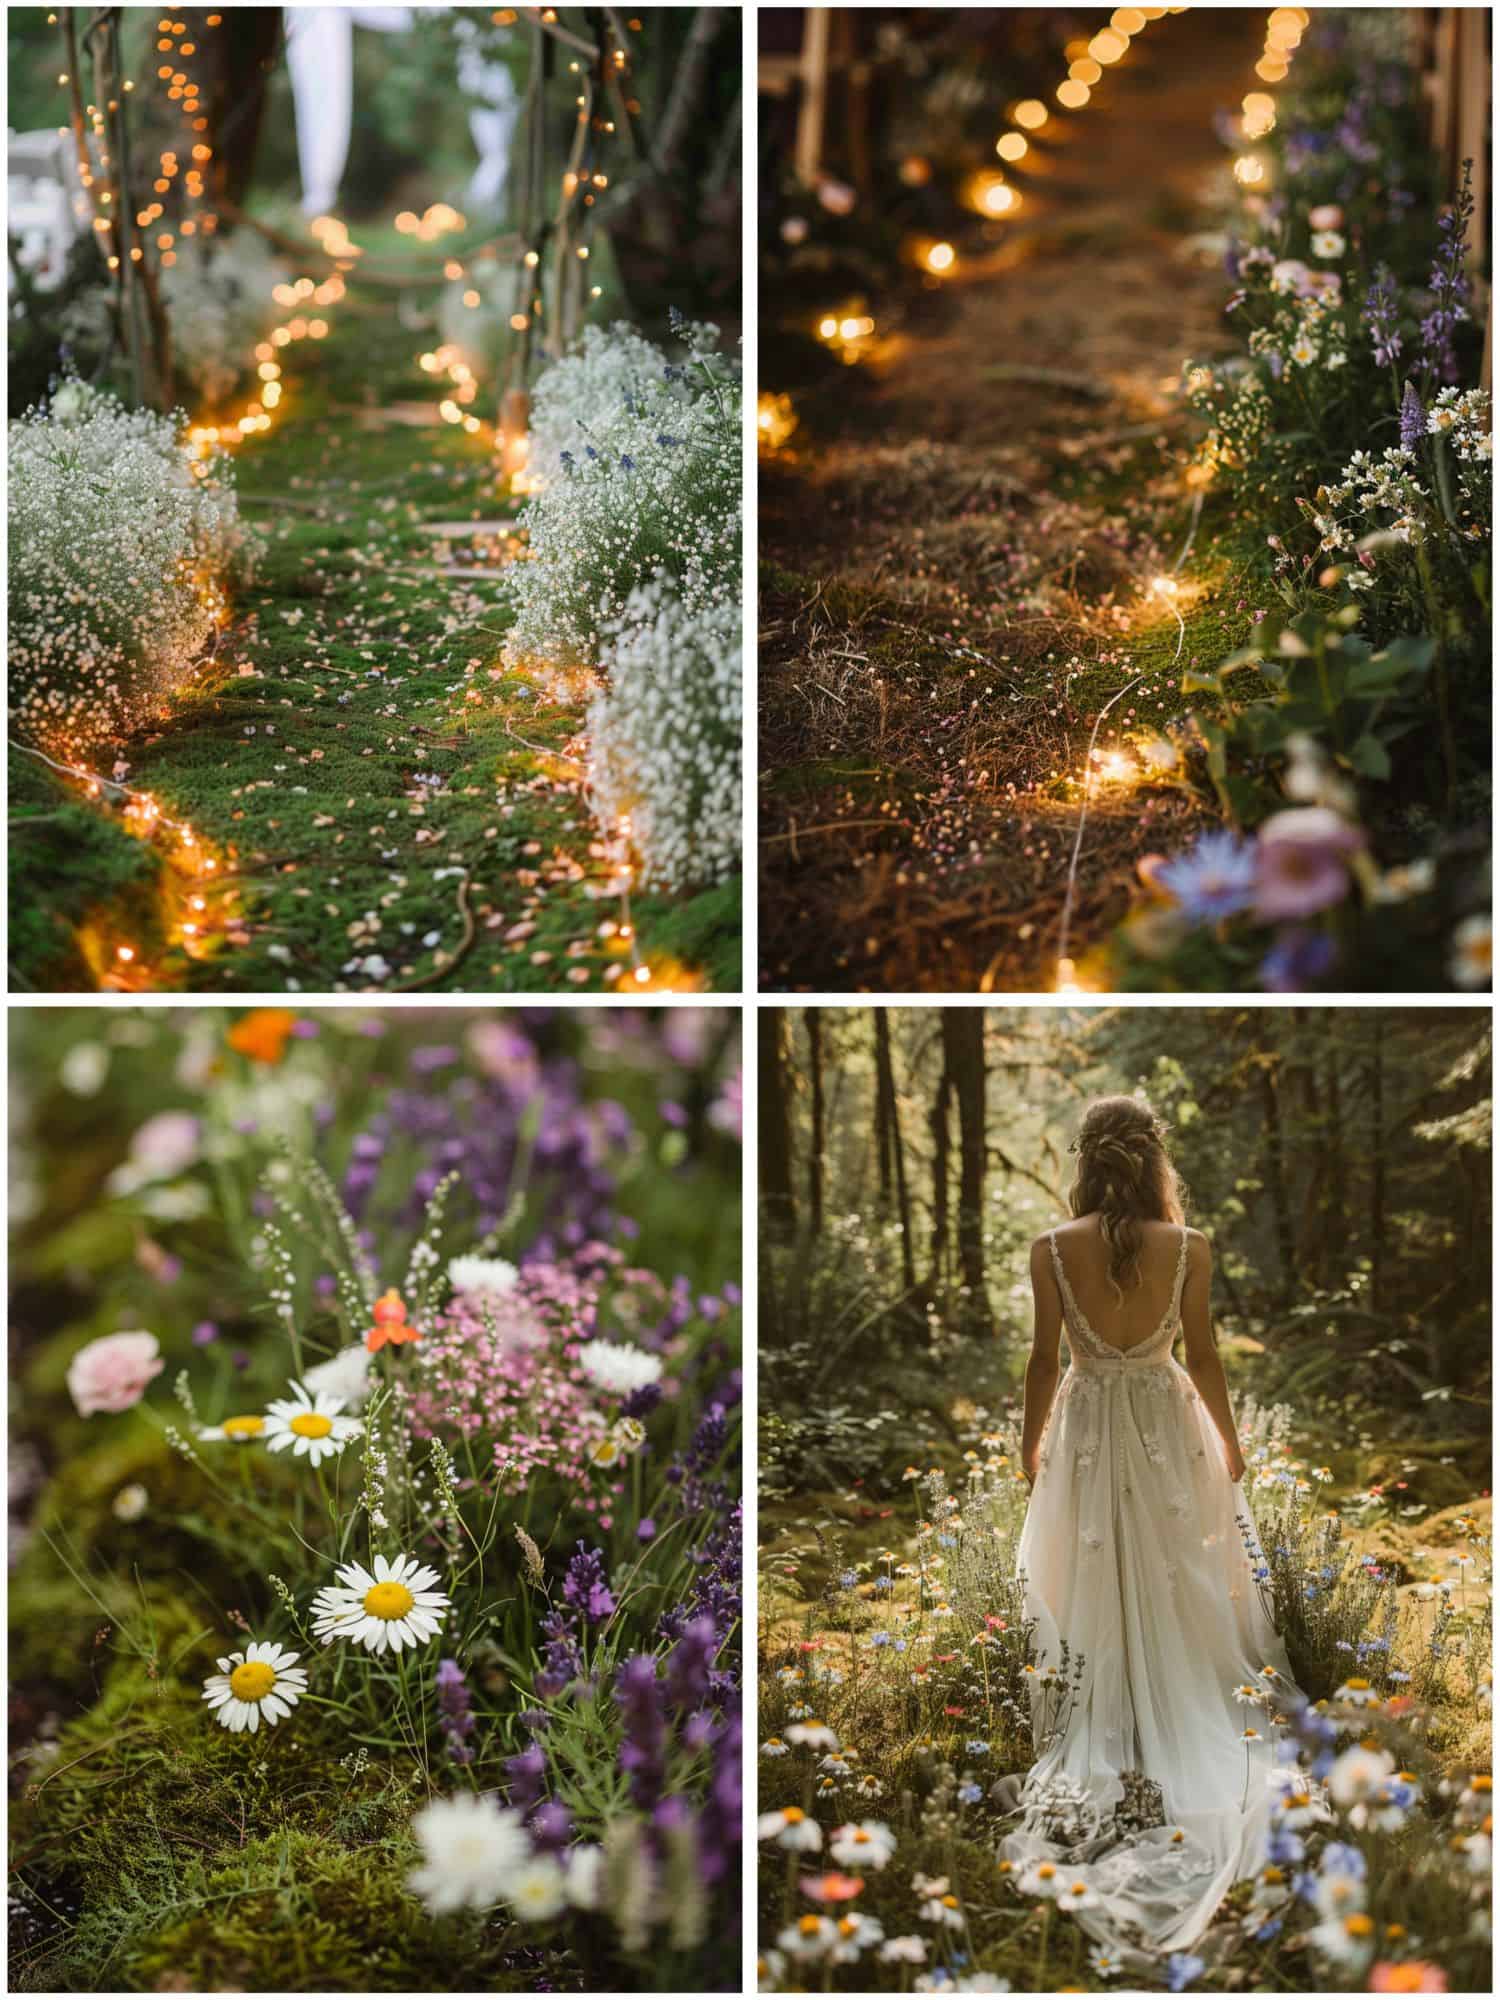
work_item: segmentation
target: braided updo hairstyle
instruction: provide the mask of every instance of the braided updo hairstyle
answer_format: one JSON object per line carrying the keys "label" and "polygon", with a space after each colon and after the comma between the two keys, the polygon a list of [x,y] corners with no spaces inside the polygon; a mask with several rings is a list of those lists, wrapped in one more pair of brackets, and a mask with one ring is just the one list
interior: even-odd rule
{"label": "braided updo hairstyle", "polygon": [[1118,1301],[1123,1302],[1123,1285],[1139,1283],[1144,1220],[1162,1220],[1181,1225],[1185,1219],[1178,1179],[1166,1148],[1163,1129],[1150,1107],[1138,1098],[1112,1095],[1089,1104],[1072,1147],[1079,1161],[1069,1200],[1074,1217],[1097,1212],[1109,1255],[1108,1275]]}

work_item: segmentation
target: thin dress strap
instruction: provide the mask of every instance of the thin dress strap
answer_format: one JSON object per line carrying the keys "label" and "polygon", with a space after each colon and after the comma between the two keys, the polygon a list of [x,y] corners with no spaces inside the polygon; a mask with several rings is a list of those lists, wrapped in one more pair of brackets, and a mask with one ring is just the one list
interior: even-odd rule
{"label": "thin dress strap", "polygon": [[1171,1315],[1174,1320],[1180,1320],[1187,1264],[1188,1231],[1186,1225],[1182,1225],[1181,1231],[1178,1261],[1174,1285],[1172,1311]]}

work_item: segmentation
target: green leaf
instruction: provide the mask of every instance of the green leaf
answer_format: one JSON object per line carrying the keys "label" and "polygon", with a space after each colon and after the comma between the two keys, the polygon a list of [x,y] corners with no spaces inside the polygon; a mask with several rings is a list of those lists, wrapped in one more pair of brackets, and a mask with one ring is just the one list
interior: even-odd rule
{"label": "green leaf", "polygon": [[1357,739],[1348,752],[1348,761],[1353,768],[1362,775],[1376,779],[1385,779],[1390,776],[1391,764],[1389,756],[1383,743],[1374,735],[1366,732]]}

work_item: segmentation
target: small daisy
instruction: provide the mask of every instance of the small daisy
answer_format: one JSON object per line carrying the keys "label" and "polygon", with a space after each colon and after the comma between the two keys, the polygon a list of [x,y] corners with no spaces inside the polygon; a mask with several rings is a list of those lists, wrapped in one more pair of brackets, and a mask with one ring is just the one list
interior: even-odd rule
{"label": "small daisy", "polygon": [[1346,246],[1344,237],[1335,230],[1319,230],[1312,235],[1311,246],[1313,254],[1319,258],[1330,259],[1342,256]]}
{"label": "small daisy", "polygon": [[218,1425],[198,1428],[197,1435],[201,1441],[230,1441],[243,1444],[257,1441],[266,1435],[267,1419],[258,1413],[227,1417]]}
{"label": "small daisy", "polygon": [[889,1826],[883,1823],[866,1821],[844,1824],[834,1829],[829,1841],[829,1856],[841,1866],[880,1870],[887,1865],[895,1852],[896,1839]]}
{"label": "small daisy", "polygon": [[439,1632],[449,1596],[431,1587],[438,1582],[438,1572],[420,1565],[415,1557],[401,1555],[392,1561],[383,1556],[374,1557],[372,1573],[356,1562],[338,1568],[339,1585],[320,1589],[313,1603],[314,1631],[327,1644],[338,1638],[349,1639],[377,1653],[425,1643]]}
{"label": "small daisy", "polygon": [[292,1398],[271,1403],[263,1423],[270,1451],[277,1452],[290,1448],[296,1457],[309,1457],[315,1468],[326,1457],[338,1456],[351,1439],[361,1434],[364,1425],[358,1420],[342,1415],[344,1399],[321,1392],[311,1392],[301,1383],[292,1383]]}
{"label": "small daisy", "polygon": [[823,1846],[822,1828],[800,1808],[790,1807],[761,1815],[758,1821],[758,1837],[760,1841],[775,1840],[778,1845],[791,1852],[818,1852]]}
{"label": "small daisy", "polygon": [[514,1875],[505,1889],[505,1898],[518,1917],[531,1922],[545,1922],[556,1916],[565,1908],[567,1900],[566,1878],[563,1869],[553,1857],[544,1854],[535,1856]]}
{"label": "small daisy", "polygon": [[219,1672],[205,1680],[203,1698],[209,1703],[221,1725],[234,1732],[258,1731],[263,1715],[268,1727],[288,1715],[306,1689],[306,1670],[296,1665],[300,1655],[272,1642],[251,1642],[245,1652],[233,1652],[217,1661]]}

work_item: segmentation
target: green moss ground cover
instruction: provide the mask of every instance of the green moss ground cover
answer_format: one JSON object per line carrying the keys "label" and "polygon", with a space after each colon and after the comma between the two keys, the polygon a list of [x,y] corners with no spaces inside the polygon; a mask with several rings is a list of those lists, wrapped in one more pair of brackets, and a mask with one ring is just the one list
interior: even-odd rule
{"label": "green moss ground cover", "polygon": [[[609,990],[622,976],[638,990],[624,945],[598,932],[621,912],[582,788],[581,705],[529,673],[501,669],[509,528],[434,535],[431,523],[510,523],[518,505],[499,491],[486,443],[438,420],[432,381],[415,366],[425,336],[400,324],[394,294],[357,289],[331,313],[329,338],[288,351],[288,393],[274,429],[238,448],[241,512],[257,530],[261,554],[212,667],[156,735],[123,748],[129,776],[222,856],[224,890],[210,896],[213,941],[184,950],[166,862],[28,756],[11,754],[11,979],[16,990],[93,986],[121,943],[136,953],[133,982],[199,991],[393,990],[409,982],[447,991]],[[739,988],[739,888],[737,883],[687,898],[641,897],[631,912],[652,984]]]}

